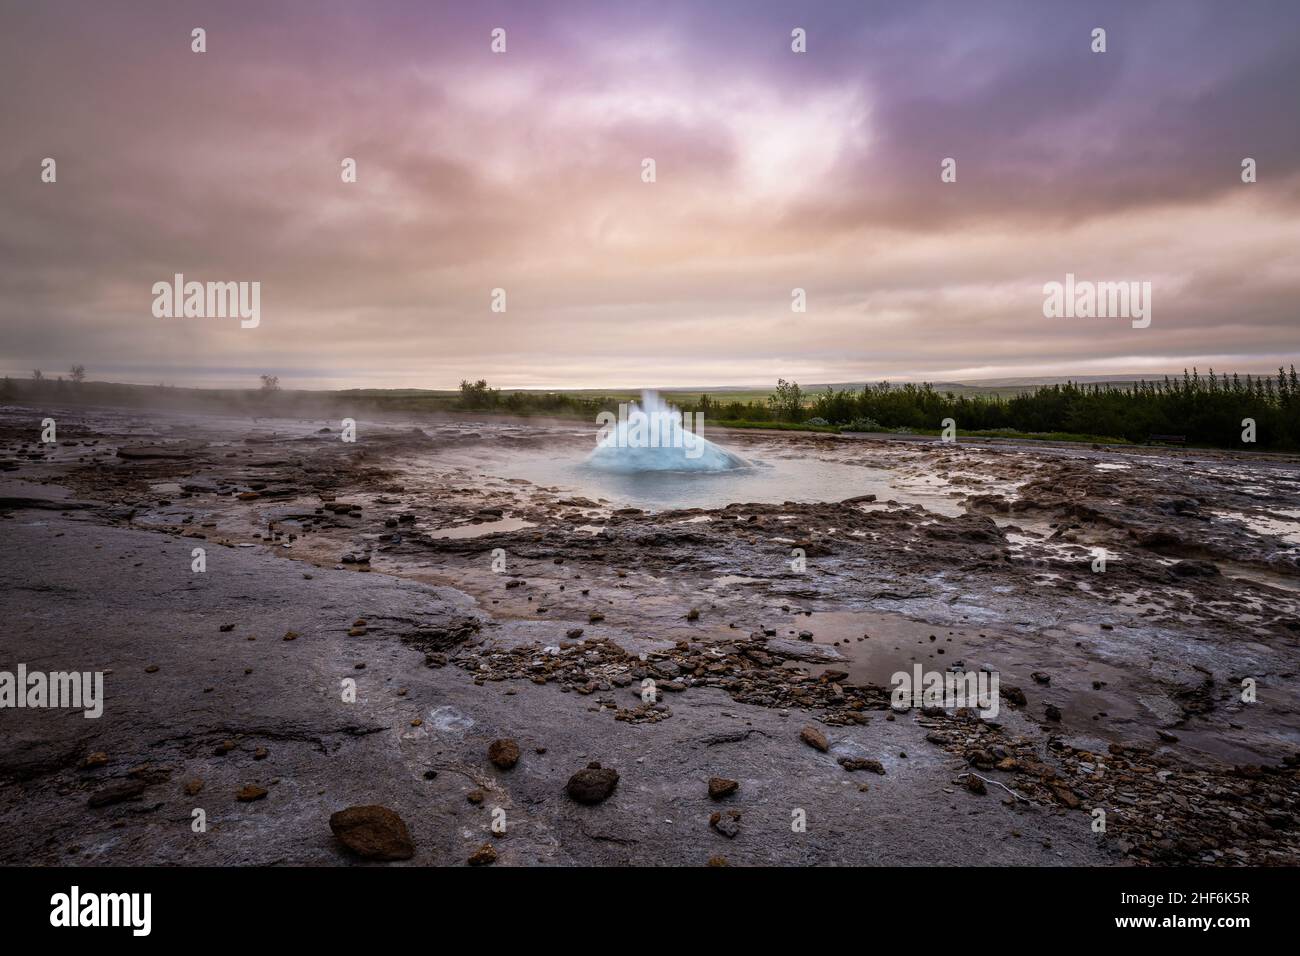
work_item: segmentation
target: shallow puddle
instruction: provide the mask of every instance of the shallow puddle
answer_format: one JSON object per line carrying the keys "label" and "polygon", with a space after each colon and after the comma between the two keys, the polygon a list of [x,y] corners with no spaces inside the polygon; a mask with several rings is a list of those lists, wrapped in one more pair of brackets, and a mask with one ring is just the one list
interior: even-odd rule
{"label": "shallow puddle", "polygon": [[470,539],[503,532],[512,532],[535,526],[536,523],[517,518],[503,518],[495,521],[438,529],[430,532],[428,537],[446,539]]}
{"label": "shallow puddle", "polygon": [[[963,658],[972,648],[971,642],[956,630],[910,619],[896,614],[873,612],[814,612],[810,614],[794,614],[777,627],[777,638],[830,646],[845,658],[844,662],[812,666],[816,673],[829,669],[847,671],[849,684],[890,686],[892,674],[900,671],[911,672],[913,665],[919,663],[927,670],[943,671],[954,664],[975,670],[982,662]],[[800,637],[800,633],[811,634],[811,638]]]}
{"label": "shallow puddle", "polygon": [[906,504],[917,504],[946,516],[965,513],[959,499],[947,485],[928,485],[901,480],[898,475],[888,470],[813,458],[756,458],[755,467],[715,473],[661,472],[619,475],[585,467],[580,454],[570,457],[560,453],[519,452],[482,461],[482,473],[495,478],[524,479],[542,487],[553,487],[569,494],[593,499],[604,498],[621,507],[635,507],[650,511],[691,508],[714,509],[732,504],[837,501],[872,493],[882,501],[893,499]]}

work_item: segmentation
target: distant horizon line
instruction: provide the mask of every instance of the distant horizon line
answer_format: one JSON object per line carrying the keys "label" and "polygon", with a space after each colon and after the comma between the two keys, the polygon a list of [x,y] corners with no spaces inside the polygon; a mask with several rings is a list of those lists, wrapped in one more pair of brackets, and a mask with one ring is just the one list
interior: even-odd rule
{"label": "distant horizon line", "polygon": [[[1003,376],[984,378],[952,378],[905,376],[820,382],[798,385],[803,391],[856,388],[882,383],[983,388],[1012,388],[1074,383],[1098,384],[1105,383],[1124,384],[1181,377],[1186,373],[1208,376],[1210,368],[1189,367],[1175,371],[1075,375]],[[713,393],[766,391],[775,389],[777,383],[730,385],[620,385],[494,385],[488,380],[488,386],[501,392],[541,392],[638,393],[647,391],[669,393]],[[105,385],[130,388],[152,388],[163,387],[196,391],[259,391],[261,386],[257,383],[223,385],[89,379],[83,385]],[[287,384],[280,387],[283,392],[346,392],[350,391],[456,393],[461,387],[390,385],[378,386],[368,385],[297,387]],[[1277,374],[1277,368],[1267,371],[1240,372],[1229,370],[1214,370],[1214,376],[1270,378]],[[50,372],[41,381],[70,383],[66,372]],[[3,378],[19,382],[33,382],[32,375],[3,372]],[[1294,360],[1280,360],[1282,370],[1294,367]]]}

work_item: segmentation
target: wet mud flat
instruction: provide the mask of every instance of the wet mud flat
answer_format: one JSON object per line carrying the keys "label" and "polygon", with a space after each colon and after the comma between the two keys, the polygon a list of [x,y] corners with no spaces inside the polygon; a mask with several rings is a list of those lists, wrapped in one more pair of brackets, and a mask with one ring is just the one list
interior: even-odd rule
{"label": "wet mud flat", "polygon": [[[769,470],[745,486],[758,500],[723,501],[714,487],[663,496],[573,469],[593,443],[592,430],[561,422],[360,422],[357,443],[341,442],[337,422],[198,418],[108,410],[7,408],[0,412],[0,570],[10,610],[0,665],[107,671],[104,718],[51,710],[0,711],[0,828],[8,861],[340,863],[358,859],[330,833],[329,815],[349,805],[385,805],[406,821],[416,863],[497,861],[503,863],[1292,863],[1300,862],[1297,662],[1300,658],[1300,461],[1282,456],[752,433],[711,436]],[[889,675],[914,667],[996,671],[1002,685],[999,714],[891,708]],[[618,771],[618,783],[601,803],[580,803],[565,783],[591,761]],[[512,739],[520,756],[508,770],[492,763],[490,744]],[[61,443],[38,445],[39,420],[53,413]],[[193,808],[207,809],[208,832],[191,832]],[[206,549],[207,572],[191,572],[192,548]],[[342,680],[356,681],[356,702],[339,699]],[[504,810],[505,835],[492,832],[493,810]]]}

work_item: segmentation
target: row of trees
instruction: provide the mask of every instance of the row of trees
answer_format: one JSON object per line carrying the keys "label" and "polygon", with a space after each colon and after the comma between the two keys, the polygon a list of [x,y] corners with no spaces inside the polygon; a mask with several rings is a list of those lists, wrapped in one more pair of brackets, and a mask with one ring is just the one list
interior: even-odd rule
{"label": "row of trees", "polygon": [[[703,412],[709,422],[730,421],[760,423],[824,423],[854,430],[939,430],[944,419],[952,418],[959,432],[1000,431],[1086,435],[1144,441],[1153,435],[1182,435],[1189,443],[1223,447],[1242,447],[1243,420],[1255,422],[1256,449],[1300,449],[1300,385],[1294,365],[1271,376],[1201,374],[1196,368],[1178,377],[1120,385],[1058,384],[1008,396],[939,392],[931,384],[877,384],[807,393],[797,383],[781,380],[766,400],[722,401],[703,394],[696,402],[678,401],[684,412]],[[481,380],[461,383],[455,408],[510,414],[535,414],[592,419],[601,411],[616,411],[619,398],[578,396],[555,392],[502,392]],[[10,399],[66,390],[69,400],[85,391],[89,398],[109,402],[141,400],[137,387],[85,382],[85,366],[73,365],[66,378],[50,379],[37,369],[29,382],[0,380],[0,398]],[[380,395],[366,398],[378,408],[417,412],[427,407],[428,398]],[[260,400],[281,392],[278,376],[262,376]],[[224,401],[247,400],[248,392],[213,393]]]}
{"label": "row of trees", "polygon": [[[995,393],[966,395],[938,391],[930,384],[870,384],[862,387],[806,393],[797,383],[781,380],[766,400],[722,401],[703,394],[696,402],[678,401],[683,411],[704,413],[709,421],[829,424],[855,430],[939,430],[944,419],[953,418],[960,432],[993,431],[1066,434],[1118,438],[1141,443],[1154,435],[1182,435],[1189,443],[1223,447],[1242,447],[1243,420],[1255,421],[1256,448],[1300,449],[1300,383],[1294,366],[1273,376],[1202,374],[1196,369],[1158,381],[1141,381],[1125,385],[1068,383],[1046,386],[1006,397]],[[593,417],[600,411],[617,409],[618,399],[549,393],[503,393],[483,380],[461,383],[458,408],[506,413]]]}
{"label": "row of trees", "polygon": [[1257,447],[1300,448],[1300,385],[1294,365],[1287,371],[1280,368],[1276,377],[1186,372],[1182,376],[1122,385],[1057,384],[1005,398],[996,394],[968,396],[936,391],[930,384],[891,385],[888,381],[855,389],[831,389],[811,395],[783,379],[766,402],[708,403],[706,395],[696,407],[706,406],[714,419],[789,422],[818,421],[865,430],[938,429],[944,418],[952,418],[963,431],[997,430],[1070,433],[1144,441],[1152,435],[1182,435],[1191,443],[1231,447],[1240,445],[1244,418],[1256,421]]}

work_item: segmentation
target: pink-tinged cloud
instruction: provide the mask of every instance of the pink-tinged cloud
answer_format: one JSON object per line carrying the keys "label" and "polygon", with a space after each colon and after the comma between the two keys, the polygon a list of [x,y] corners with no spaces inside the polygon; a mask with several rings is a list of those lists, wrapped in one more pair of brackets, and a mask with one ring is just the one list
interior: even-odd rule
{"label": "pink-tinged cloud", "polygon": [[[1274,368],[1300,353],[1300,123],[1300,8],[1290,3],[918,3],[529,4],[60,2],[2,2],[0,17],[0,372],[87,364],[92,378],[240,386],[270,371],[290,385],[451,387],[467,376],[506,386],[769,384],[778,376],[806,381],[1166,372],[1192,365],[1250,372]],[[1137,331],[1127,321],[1044,319],[1042,286],[1070,272],[1088,280],[1152,282],[1153,324]],[[263,320],[255,330],[221,319],[154,319],[150,287],[178,272],[193,280],[261,282]],[[57,159],[58,183],[40,182],[42,158]],[[190,30],[206,29],[208,52],[190,52]],[[807,30],[808,53],[790,51],[792,28]],[[1242,158],[1258,161],[1258,183],[1241,182]],[[1090,52],[1090,32],[1107,29],[1107,53]],[[507,29],[507,53],[489,50],[494,27]],[[357,160],[358,182],[340,181],[343,157]],[[939,181],[944,157],[957,159],[957,182]],[[490,312],[492,289],[506,289],[508,312]],[[790,311],[793,288],[806,290],[807,313]],[[643,159],[655,159],[656,182],[641,181]]]}

